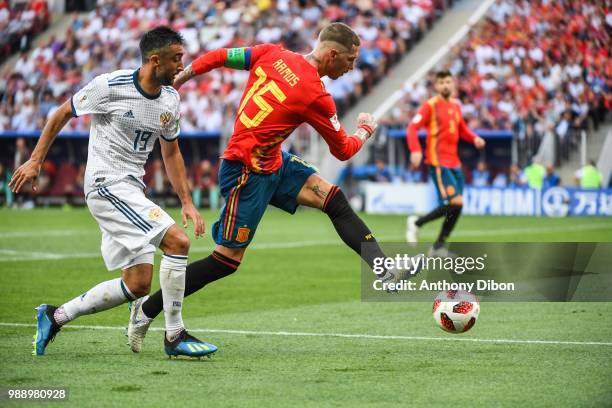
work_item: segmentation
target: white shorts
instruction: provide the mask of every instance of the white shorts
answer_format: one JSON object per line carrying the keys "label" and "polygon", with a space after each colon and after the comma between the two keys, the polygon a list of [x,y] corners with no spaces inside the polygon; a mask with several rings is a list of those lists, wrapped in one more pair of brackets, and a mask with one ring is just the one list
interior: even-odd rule
{"label": "white shorts", "polygon": [[108,270],[124,269],[133,265],[146,263],[153,264],[154,254],[161,242],[165,233],[175,222],[167,213],[145,196],[142,187],[127,181],[123,181],[118,183],[92,190],[87,197],[87,205],[91,213],[98,223],[102,234],[101,250],[104,261]]}

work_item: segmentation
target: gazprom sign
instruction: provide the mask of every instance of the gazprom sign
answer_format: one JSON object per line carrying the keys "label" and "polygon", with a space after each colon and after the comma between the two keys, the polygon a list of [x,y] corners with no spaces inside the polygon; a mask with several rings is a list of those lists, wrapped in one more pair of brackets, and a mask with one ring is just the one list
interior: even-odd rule
{"label": "gazprom sign", "polygon": [[[537,190],[524,187],[509,187],[505,188],[487,187],[476,187],[466,186],[463,193],[464,203],[463,213],[473,215],[541,216],[559,217],[572,216],[612,216],[612,189],[591,190],[576,188],[555,187],[544,190]],[[426,213],[438,205],[435,191],[432,184],[420,183],[405,184],[401,183],[391,183],[387,184],[366,182],[364,186],[366,212],[378,214],[403,214]]]}
{"label": "gazprom sign", "polygon": [[464,213],[475,215],[523,215],[561,217],[570,216],[612,216],[612,189],[605,189],[591,190],[576,188],[554,187],[544,190],[537,190],[525,188],[466,187],[464,191]]}

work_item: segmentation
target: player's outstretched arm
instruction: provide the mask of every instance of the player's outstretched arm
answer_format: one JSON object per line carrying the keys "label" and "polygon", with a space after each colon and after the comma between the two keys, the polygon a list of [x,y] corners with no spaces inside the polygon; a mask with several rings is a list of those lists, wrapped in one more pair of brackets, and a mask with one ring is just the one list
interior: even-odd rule
{"label": "player's outstretched arm", "polygon": [[210,71],[225,66],[228,60],[228,49],[219,49],[208,52],[198,57],[181,72],[176,77],[173,83],[173,87],[177,90],[187,81],[196,76],[201,75]]}
{"label": "player's outstretched arm", "polygon": [[194,230],[196,239],[203,235],[205,231],[204,221],[199,213],[193,204],[187,179],[184,162],[182,155],[179,148],[177,139],[170,141],[160,139],[161,150],[164,163],[169,180],[180,200],[182,205],[182,218],[183,226],[187,228],[187,220],[190,219],[194,222]]}
{"label": "player's outstretched arm", "polygon": [[272,44],[260,44],[252,47],[228,48],[221,48],[206,53],[198,57],[181,72],[174,80],[173,87],[177,90],[186,82],[192,78],[222,67],[243,70],[250,70],[254,63],[263,55],[278,46]]}
{"label": "player's outstretched arm", "polygon": [[71,103],[69,99],[60,106],[51,116],[47,122],[43,130],[34,150],[31,155],[30,159],[20,166],[15,172],[9,184],[9,186],[13,192],[18,193],[27,182],[32,181],[32,189],[37,192],[37,179],[42,165],[50,147],[55,139],[57,135],[70,119],[72,115]]}

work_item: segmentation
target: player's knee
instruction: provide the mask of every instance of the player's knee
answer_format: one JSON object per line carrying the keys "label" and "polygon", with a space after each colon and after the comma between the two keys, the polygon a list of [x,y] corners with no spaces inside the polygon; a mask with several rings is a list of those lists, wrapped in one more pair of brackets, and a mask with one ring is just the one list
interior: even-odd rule
{"label": "player's knee", "polygon": [[240,264],[244,255],[246,248],[233,248],[227,247],[220,245],[216,245],[215,252],[222,255],[222,256],[226,257],[232,261],[237,263],[236,270]]}
{"label": "player's knee", "polygon": [[163,242],[162,249],[166,254],[185,255],[189,253],[190,243],[189,239],[185,233],[185,232],[177,228],[168,232]]}
{"label": "player's knee", "polygon": [[176,254],[188,254],[188,252],[190,248],[190,241],[186,234],[184,233],[183,233],[178,235],[175,239],[175,248]]}

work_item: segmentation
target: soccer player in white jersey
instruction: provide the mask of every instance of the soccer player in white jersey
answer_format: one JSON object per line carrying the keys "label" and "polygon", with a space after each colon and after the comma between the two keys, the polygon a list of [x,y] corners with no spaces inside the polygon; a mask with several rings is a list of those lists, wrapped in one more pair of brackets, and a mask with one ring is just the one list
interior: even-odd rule
{"label": "soccer player in white jersey", "polygon": [[31,181],[34,189],[41,165],[55,137],[72,117],[91,114],[92,118],[85,183],[86,202],[102,233],[101,252],[108,270],[122,269],[121,277],[101,283],[59,307],[43,304],[38,307],[34,353],[43,356],[46,347],[63,325],[83,315],[99,312],[149,294],[156,246],[163,251],[160,269],[160,284],[163,295],[164,311],[166,322],[165,351],[169,356],[184,355],[199,357],[215,352],[217,348],[188,334],[184,327],[181,314],[184,292],[189,239],[183,230],[175,224],[171,217],[146,197],[143,192],[144,165],[158,137],[169,178],[182,204],[182,221],[186,228],[188,218],[193,220],[196,238],[204,233],[204,222],[192,202],[185,173],[184,162],[178,146],[179,122],[179,95],[171,86],[176,75],[183,70],[183,38],[169,27],[159,27],[144,34],[140,42],[142,65],[138,70],[121,70],[98,76],[57,109],[45,126],[30,159],[17,169],[10,183],[12,190],[18,193],[25,183]]}

